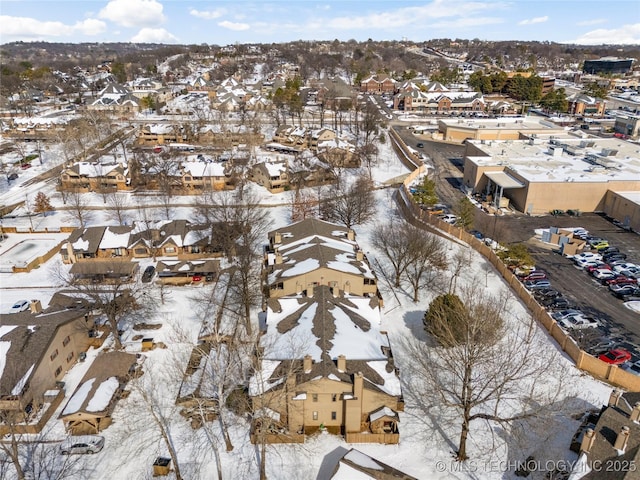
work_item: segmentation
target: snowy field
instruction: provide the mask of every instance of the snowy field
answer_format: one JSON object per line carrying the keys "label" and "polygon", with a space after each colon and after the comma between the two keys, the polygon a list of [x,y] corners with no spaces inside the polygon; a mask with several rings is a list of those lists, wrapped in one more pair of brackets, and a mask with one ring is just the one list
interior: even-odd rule
{"label": "snowy field", "polygon": [[[558,462],[576,460],[576,455],[569,451],[570,439],[580,422],[570,416],[599,407],[607,401],[611,388],[576,370],[569,359],[559,351],[559,366],[568,377],[563,380],[567,395],[566,408],[551,417],[520,424],[516,434],[490,422],[473,422],[468,446],[471,459],[464,464],[454,463],[452,455],[459,436],[459,423],[445,424],[429,414],[409,392],[405,390],[406,411],[400,414],[400,445],[349,444],[337,436],[319,434],[308,438],[303,445],[270,445],[267,452],[267,475],[270,480],[328,479],[338,458],[353,446],[377,459],[420,479],[515,479],[515,462],[524,461],[529,455]],[[191,480],[217,478],[216,464],[211,448],[204,448],[204,429],[194,430],[178,412],[175,402],[180,385],[174,373],[183,371],[191,349],[197,338],[204,315],[197,306],[207,286],[170,287],[164,304],[157,302],[157,309],[146,323],[162,323],[162,327],[152,332],[153,339],[168,346],[145,353],[144,374],[139,381],[155,399],[160,412],[167,417],[182,464],[183,477]],[[158,455],[167,456],[163,442],[153,434],[140,393],[133,384],[131,396],[118,402],[111,426],[103,432],[106,442],[102,452],[78,459],[88,468],[83,478],[93,480],[130,479],[151,479],[151,465]],[[425,288],[418,303],[413,303],[409,294],[403,291],[392,292],[380,281],[385,304],[382,325],[388,332],[400,372],[408,371],[411,360],[401,348],[403,339],[422,335],[422,315],[437,292]],[[225,479],[258,479],[258,451],[249,441],[249,424],[246,418],[235,418],[229,427],[234,450],[226,452],[216,422],[210,425],[210,433],[221,447],[222,472]],[[379,187],[377,221],[355,227],[357,240],[373,264],[379,254],[371,246],[370,239],[377,223],[387,221],[395,207],[391,189],[384,188],[384,183],[408,173],[396,158],[388,143],[381,149],[373,177]],[[52,273],[61,264],[57,255],[45,265],[27,274],[0,273],[0,304],[3,309],[19,298],[38,298],[46,305],[56,290]],[[508,287],[480,255],[452,241],[447,254],[452,258],[459,249],[469,250],[469,263],[458,279],[458,284],[478,283],[494,294]],[[89,350],[86,361],[77,364],[64,378],[67,396],[51,419],[46,432],[47,440],[58,441],[65,437],[62,421],[57,418],[99,351]],[[273,196],[260,187],[251,186],[273,219],[270,230],[289,224],[289,192]],[[91,225],[115,224],[99,195],[87,195],[95,209],[91,213]],[[45,217],[32,217],[36,228],[57,227],[73,223],[67,212],[59,211]],[[171,217],[190,219],[193,197],[176,197]],[[559,350],[541,327],[536,333],[541,355]],[[40,189],[51,195],[54,206],[62,206],[61,199],[50,184],[29,187],[30,196]],[[509,309],[514,318],[525,318],[529,314],[514,296]],[[18,213],[15,218],[3,219],[3,225],[28,226],[28,220]],[[13,199],[24,197],[24,191],[15,184],[1,194]],[[149,283],[149,295],[158,298],[158,287]],[[542,478],[546,472],[538,471],[528,478]],[[550,388],[559,380],[548,378]],[[109,341],[102,348],[110,348]]]}

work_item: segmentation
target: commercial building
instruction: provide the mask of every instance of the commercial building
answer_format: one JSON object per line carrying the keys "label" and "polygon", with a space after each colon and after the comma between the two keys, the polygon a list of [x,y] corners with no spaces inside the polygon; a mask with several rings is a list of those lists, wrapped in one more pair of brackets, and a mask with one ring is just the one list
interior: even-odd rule
{"label": "commercial building", "polygon": [[583,68],[583,71],[588,74],[623,74],[629,72],[633,63],[633,59],[622,59],[615,57],[604,57],[594,60],[585,60]]}

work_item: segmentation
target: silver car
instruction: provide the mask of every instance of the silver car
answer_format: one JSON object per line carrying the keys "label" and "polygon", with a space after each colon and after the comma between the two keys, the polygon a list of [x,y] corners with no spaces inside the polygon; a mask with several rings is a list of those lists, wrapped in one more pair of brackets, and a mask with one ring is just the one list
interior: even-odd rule
{"label": "silver car", "polygon": [[104,437],[95,435],[86,435],[82,436],[72,436],[67,438],[60,446],[60,451],[62,455],[77,454],[92,454],[101,451],[104,445]]}

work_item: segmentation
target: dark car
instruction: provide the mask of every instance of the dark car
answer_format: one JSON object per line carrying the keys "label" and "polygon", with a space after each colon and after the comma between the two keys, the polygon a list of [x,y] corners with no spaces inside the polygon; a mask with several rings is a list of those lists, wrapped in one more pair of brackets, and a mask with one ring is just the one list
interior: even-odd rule
{"label": "dark car", "polygon": [[526,281],[525,280],[524,285],[526,289],[531,290],[546,289],[551,287],[551,283],[548,280],[544,279],[540,279],[538,280]]}
{"label": "dark car", "polygon": [[17,179],[20,176],[16,173],[10,173],[7,178],[9,181]]}
{"label": "dark car", "polygon": [[618,285],[613,284],[608,286],[610,290],[617,298],[625,299],[626,297],[640,295],[640,289],[636,286],[628,284]]}
{"label": "dark car", "polygon": [[145,268],[145,269],[142,276],[142,282],[145,283],[149,283],[152,279],[155,273],[155,267],[153,266],[149,266]]}
{"label": "dark car", "polygon": [[420,142],[416,144],[417,148],[424,148],[424,143]]}
{"label": "dark car", "polygon": [[551,298],[555,298],[560,296],[561,294],[560,292],[552,288],[547,288],[543,289],[537,290],[534,293],[534,297],[539,298],[537,299]]}
{"label": "dark car", "polygon": [[601,253],[606,256],[607,255],[620,252],[619,248],[614,246],[610,246],[606,248],[601,252]]}
{"label": "dark car", "polygon": [[569,309],[574,307],[573,303],[564,297],[560,297],[550,298],[546,298],[541,300],[541,304],[546,308],[552,310],[556,310]]}
{"label": "dark car", "polygon": [[627,256],[626,254],[618,252],[614,252],[616,253],[607,254],[603,256],[603,261],[607,263],[609,263],[620,260],[626,260]]}

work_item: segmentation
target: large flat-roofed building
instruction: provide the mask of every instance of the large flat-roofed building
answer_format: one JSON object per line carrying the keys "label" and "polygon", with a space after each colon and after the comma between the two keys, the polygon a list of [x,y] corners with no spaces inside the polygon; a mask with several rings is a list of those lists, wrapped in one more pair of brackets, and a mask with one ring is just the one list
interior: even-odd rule
{"label": "large flat-roofed building", "polygon": [[633,63],[633,59],[623,59],[616,57],[604,57],[594,60],[584,60],[583,72],[590,74],[601,74],[605,73],[616,74],[623,74],[629,72]]}
{"label": "large flat-roofed building", "polygon": [[475,193],[486,195],[486,200],[498,207],[509,205],[517,210],[531,214],[543,214],[553,210],[579,210],[583,212],[606,211],[609,192],[640,192],[640,150],[637,145],[617,138],[579,138],[567,134],[550,136],[535,136],[527,140],[485,141],[468,141],[465,153],[463,182],[466,188]]}
{"label": "large flat-roofed building", "polygon": [[628,115],[620,115],[616,116],[614,128],[614,132],[621,134],[626,135],[633,138],[637,138],[640,134],[640,115],[626,114]]}
{"label": "large flat-roofed building", "polygon": [[560,134],[563,130],[552,122],[542,117],[502,117],[491,119],[480,118],[462,119],[443,119],[438,121],[438,128],[445,141],[484,140],[517,140],[526,138],[532,134],[547,134],[556,132]]}

